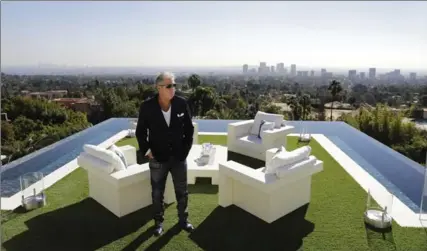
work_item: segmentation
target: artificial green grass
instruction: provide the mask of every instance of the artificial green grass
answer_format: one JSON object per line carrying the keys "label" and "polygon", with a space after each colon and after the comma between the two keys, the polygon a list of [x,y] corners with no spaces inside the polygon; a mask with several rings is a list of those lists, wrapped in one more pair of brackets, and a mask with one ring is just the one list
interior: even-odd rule
{"label": "artificial green grass", "polygon": [[[316,141],[312,140],[310,144],[314,155],[324,161],[324,171],[313,176],[312,187],[312,199],[310,204],[301,208],[271,224],[266,223],[234,206],[223,208],[217,206],[218,187],[207,184],[202,180],[202,184],[190,185],[189,213],[191,222],[196,226],[196,231],[191,234],[178,230],[175,224],[177,220],[175,203],[168,207],[165,214],[165,234],[158,238],[151,236],[151,213],[149,207],[119,219],[87,196],[88,190],[86,171],[79,168],[47,190],[48,206],[27,213],[19,212],[3,212],[2,229],[3,249],[8,250],[163,250],[322,250],[332,251],[339,250],[401,250],[416,251],[427,250],[427,235],[424,229],[410,228],[403,228],[394,223],[392,232],[383,234],[365,229],[362,218],[366,200],[366,194],[359,186]],[[226,136],[199,136],[199,142],[226,143]],[[287,149],[299,147],[296,138],[288,137]],[[124,139],[117,145],[136,144],[135,139]]]}

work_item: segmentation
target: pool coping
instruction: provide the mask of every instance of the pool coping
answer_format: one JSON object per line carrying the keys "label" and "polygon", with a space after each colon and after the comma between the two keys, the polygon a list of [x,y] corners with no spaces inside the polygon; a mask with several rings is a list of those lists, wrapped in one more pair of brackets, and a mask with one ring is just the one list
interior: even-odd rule
{"label": "pool coping", "polygon": [[[370,192],[372,196],[382,208],[388,205],[388,200],[391,195],[384,186],[333,143],[323,134],[310,134],[338,163],[365,191],[366,193]],[[427,214],[420,214],[414,212],[399,199],[393,195],[391,215],[398,224],[403,227],[427,227]],[[44,177],[44,189],[48,188],[78,168],[77,158],[71,161]],[[13,210],[20,206],[22,193],[18,192],[10,197],[1,197],[1,210]],[[108,147],[126,137],[130,131],[122,130],[98,145],[101,147]],[[199,132],[198,135],[220,135],[227,136],[227,132]],[[301,135],[297,133],[293,133],[288,135],[293,137]],[[32,187],[40,185],[38,182],[26,189],[32,189]],[[49,197],[46,202],[49,203]]]}

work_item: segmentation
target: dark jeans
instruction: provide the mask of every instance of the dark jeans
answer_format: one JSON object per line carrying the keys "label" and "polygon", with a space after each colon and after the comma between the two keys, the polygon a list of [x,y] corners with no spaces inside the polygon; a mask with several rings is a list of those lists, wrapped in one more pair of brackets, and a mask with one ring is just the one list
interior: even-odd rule
{"label": "dark jeans", "polygon": [[188,217],[187,207],[188,203],[187,172],[187,162],[185,161],[172,160],[168,162],[159,162],[152,158],[149,162],[149,166],[150,170],[152,191],[152,197],[154,213],[154,219],[156,223],[162,223],[164,219],[164,195],[166,182],[169,171],[172,176],[175,192],[177,202],[177,206],[179,221],[182,223],[186,222]]}

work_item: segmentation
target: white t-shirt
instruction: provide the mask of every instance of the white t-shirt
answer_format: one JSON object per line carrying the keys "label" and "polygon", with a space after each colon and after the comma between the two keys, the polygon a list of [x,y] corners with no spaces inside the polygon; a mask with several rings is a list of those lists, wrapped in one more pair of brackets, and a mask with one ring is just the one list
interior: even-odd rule
{"label": "white t-shirt", "polygon": [[166,111],[166,112],[162,110],[162,112],[168,126],[170,125],[171,111],[171,106],[170,106],[168,111]]}

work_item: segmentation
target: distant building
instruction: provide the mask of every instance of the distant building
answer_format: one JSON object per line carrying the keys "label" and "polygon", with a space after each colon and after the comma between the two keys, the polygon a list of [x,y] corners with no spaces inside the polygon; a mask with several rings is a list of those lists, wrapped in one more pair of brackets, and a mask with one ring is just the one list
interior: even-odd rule
{"label": "distant building", "polygon": [[376,68],[369,68],[369,79],[375,79],[376,77]]}
{"label": "distant building", "polygon": [[325,78],[329,79],[333,77],[333,73],[331,72],[325,72],[324,74],[324,78]]}
{"label": "distant building", "polygon": [[244,64],[243,67],[243,73],[246,74],[247,73],[249,68],[247,64]]}
{"label": "distant building", "polygon": [[412,80],[416,80],[417,76],[418,75],[414,72],[412,72],[409,74],[409,78]]}
{"label": "distant building", "polygon": [[357,71],[355,70],[349,70],[348,74],[348,78],[351,80],[355,79],[357,75]]}
{"label": "distant building", "polygon": [[84,98],[56,98],[58,99],[53,99],[52,102],[58,103],[75,111],[79,111],[84,113],[89,114],[96,108],[98,108],[98,104],[92,99]]}
{"label": "distant building", "polygon": [[314,77],[314,75],[315,71],[313,70],[310,71],[310,76],[313,77]]}
{"label": "distant building", "polygon": [[296,71],[296,66],[297,65],[293,64],[291,66],[291,73],[290,71],[291,75],[292,76],[296,76],[297,72]]}
{"label": "distant building", "polygon": [[367,77],[366,76],[365,72],[360,72],[360,79],[363,80]]}
{"label": "distant building", "polygon": [[389,81],[399,81],[404,79],[404,78],[401,74],[401,73],[400,69],[394,69],[396,70],[387,73],[381,76],[381,79]]}
{"label": "distant building", "polygon": [[308,71],[297,71],[297,76],[300,77],[308,77]]}
{"label": "distant building", "polygon": [[260,62],[260,64],[258,72],[260,73],[264,73],[264,74],[269,72],[270,70],[270,68],[268,67],[266,62]]}
{"label": "distant building", "polygon": [[34,92],[22,91],[21,93],[25,96],[33,98],[45,98],[50,100],[53,99],[57,98],[61,98],[67,95],[69,91],[65,90],[51,90],[53,91],[39,92]]}
{"label": "distant building", "polygon": [[321,69],[321,77],[325,77],[326,72],[327,73],[326,69]]}
{"label": "distant building", "polygon": [[278,63],[276,67],[276,72],[280,73],[284,73],[285,72],[284,63]]}

